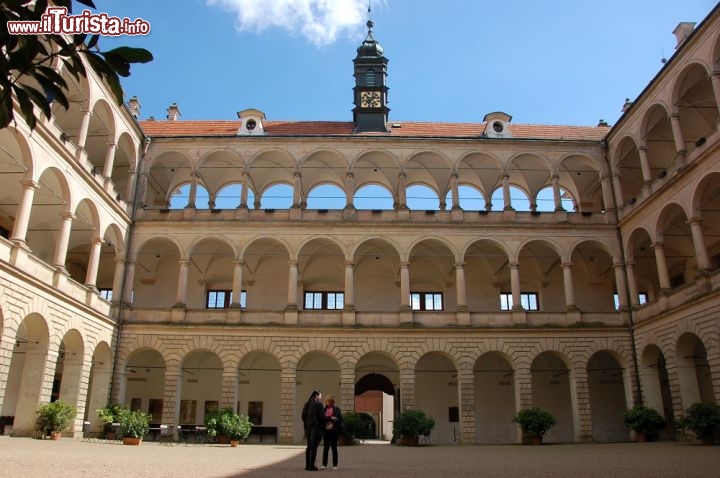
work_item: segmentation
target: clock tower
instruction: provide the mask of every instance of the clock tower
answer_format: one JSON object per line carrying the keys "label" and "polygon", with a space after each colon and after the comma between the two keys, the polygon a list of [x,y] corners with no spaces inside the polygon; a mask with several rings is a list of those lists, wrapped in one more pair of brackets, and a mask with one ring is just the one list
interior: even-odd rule
{"label": "clock tower", "polygon": [[388,59],[383,56],[383,49],[373,36],[372,31],[373,23],[370,19],[367,23],[368,29],[367,37],[357,51],[357,57],[353,60],[355,77],[353,118],[355,126],[355,132],[387,132],[386,126],[389,109],[387,105],[387,95],[388,89],[386,83]]}

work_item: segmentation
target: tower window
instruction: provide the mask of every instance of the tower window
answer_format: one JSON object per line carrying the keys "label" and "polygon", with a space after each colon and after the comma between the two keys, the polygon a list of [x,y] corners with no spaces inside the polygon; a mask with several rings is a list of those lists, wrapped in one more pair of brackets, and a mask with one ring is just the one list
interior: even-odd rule
{"label": "tower window", "polygon": [[376,79],[374,70],[367,70],[365,73],[365,86],[376,86]]}

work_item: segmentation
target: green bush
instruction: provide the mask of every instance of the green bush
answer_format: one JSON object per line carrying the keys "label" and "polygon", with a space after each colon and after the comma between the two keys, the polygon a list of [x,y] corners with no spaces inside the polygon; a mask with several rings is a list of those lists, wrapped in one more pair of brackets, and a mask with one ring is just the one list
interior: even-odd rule
{"label": "green bush", "polygon": [[550,412],[539,407],[535,406],[530,408],[521,410],[513,417],[512,422],[517,423],[526,437],[536,437],[540,438],[544,436],[548,430],[557,423],[557,418]]}
{"label": "green bush", "polygon": [[96,410],[96,413],[107,429],[108,427],[114,423],[118,423],[121,411],[126,407],[119,404],[109,404],[104,407]]}
{"label": "green bush", "polygon": [[666,426],[665,420],[655,409],[641,405],[636,405],[622,414],[622,417],[625,425],[636,433],[640,433],[651,439],[662,429]]}
{"label": "green bush", "polygon": [[435,425],[435,421],[431,418],[425,415],[425,413],[419,410],[404,410],[393,422],[393,435],[396,437],[415,438],[421,436],[428,436]]}
{"label": "green bush", "polygon": [[241,415],[234,413],[226,413],[220,416],[219,424],[224,433],[232,440],[244,440],[249,436],[252,426],[252,424],[247,416]]}
{"label": "green bush", "polygon": [[696,437],[706,443],[713,443],[720,438],[720,405],[713,403],[695,403],[686,409],[684,417],[678,418],[678,424],[681,429],[688,429],[694,433]]}
{"label": "green bush", "polygon": [[212,437],[215,437],[219,435],[224,435],[229,436],[229,434],[223,429],[222,420],[225,415],[235,415],[234,409],[229,408],[222,408],[206,414],[204,420],[208,435]]}
{"label": "green bush", "polygon": [[38,424],[40,431],[45,433],[52,432],[58,432],[63,430],[68,427],[77,416],[77,408],[73,405],[58,399],[57,401],[40,405],[37,410],[38,418]]}
{"label": "green bush", "polygon": [[362,427],[362,421],[359,414],[351,411],[343,414],[342,427],[342,432],[345,436],[353,438],[361,431]]}
{"label": "green bush", "polygon": [[132,411],[124,407],[120,412],[119,416],[120,432],[125,437],[141,438],[145,436],[149,429],[149,425],[150,415],[138,410]]}

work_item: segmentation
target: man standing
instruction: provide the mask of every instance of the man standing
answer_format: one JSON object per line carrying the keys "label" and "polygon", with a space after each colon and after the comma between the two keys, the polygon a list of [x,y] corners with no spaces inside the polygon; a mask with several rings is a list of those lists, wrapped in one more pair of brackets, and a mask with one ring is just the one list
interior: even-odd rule
{"label": "man standing", "polygon": [[322,402],[322,396],[320,390],[314,390],[303,408],[302,417],[307,444],[305,454],[306,462],[305,471],[319,471],[315,465],[318,447],[322,437],[322,429],[324,408]]}

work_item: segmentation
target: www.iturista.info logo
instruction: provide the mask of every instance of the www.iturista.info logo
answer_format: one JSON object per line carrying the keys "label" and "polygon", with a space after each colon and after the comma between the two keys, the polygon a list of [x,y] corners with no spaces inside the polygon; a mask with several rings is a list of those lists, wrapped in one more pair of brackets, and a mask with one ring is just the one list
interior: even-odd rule
{"label": "www.iturista.info logo", "polygon": [[105,13],[94,14],[89,10],[84,10],[80,15],[69,15],[66,7],[48,7],[39,21],[7,21],[8,33],[15,35],[60,34],[96,34],[109,36],[132,35],[147,35],[150,31],[150,24],[141,18],[134,20],[110,16]]}

